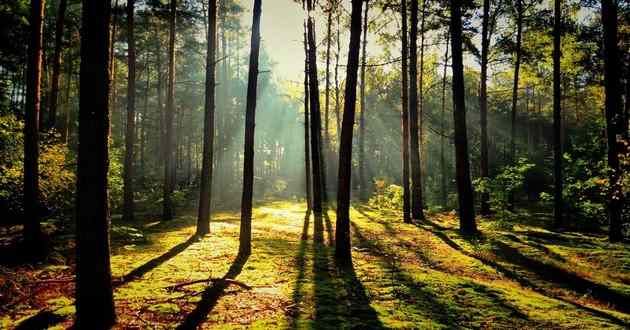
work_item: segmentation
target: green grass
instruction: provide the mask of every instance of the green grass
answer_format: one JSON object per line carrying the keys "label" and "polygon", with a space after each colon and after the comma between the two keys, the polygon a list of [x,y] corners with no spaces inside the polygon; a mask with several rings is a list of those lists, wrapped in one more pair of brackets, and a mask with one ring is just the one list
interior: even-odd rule
{"label": "green grass", "polygon": [[[436,214],[417,224],[403,224],[399,213],[356,205],[352,210],[353,268],[338,268],[333,261],[334,212],[330,211],[326,217],[305,219],[305,204],[272,201],[255,209],[253,227],[253,253],[245,263],[234,263],[238,246],[239,214],[226,212],[213,215],[211,234],[198,241],[187,240],[194,232],[195,217],[187,215],[166,223],[151,218],[134,225],[140,231],[121,229],[112,249],[112,273],[116,280],[115,298],[119,328],[172,328],[184,321],[202,320],[202,327],[223,329],[246,328],[264,329],[275,328],[305,329],[358,328],[440,329],[445,328],[556,328],[579,329],[626,328],[630,321],[630,251],[622,244],[609,244],[603,236],[571,232],[556,233],[545,229],[533,215],[525,214],[507,229],[499,220],[480,220],[481,236],[462,237],[457,230],[455,214]],[[10,327],[46,308],[65,318],[59,327],[72,325],[72,282],[48,284],[33,288],[39,278],[72,277],[72,268],[42,266],[35,269],[20,268],[3,270],[26,278],[19,284],[42,293],[42,299],[27,299],[8,310],[0,310],[0,327]],[[218,279],[226,275],[252,289],[222,281],[207,282],[171,289],[176,284],[211,278]],[[137,277],[125,276],[135,270]]]}

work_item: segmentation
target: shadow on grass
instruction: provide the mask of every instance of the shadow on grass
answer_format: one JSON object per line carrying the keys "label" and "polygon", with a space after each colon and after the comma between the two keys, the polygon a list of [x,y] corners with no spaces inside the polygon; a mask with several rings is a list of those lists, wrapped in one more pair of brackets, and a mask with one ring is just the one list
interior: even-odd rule
{"label": "shadow on grass", "polygon": [[304,219],[301,239],[296,257],[295,256],[298,273],[293,290],[291,308],[287,311],[287,315],[291,317],[289,329],[297,329],[297,319],[299,316],[300,310],[299,306],[303,299],[304,298],[303,285],[306,280],[305,267],[306,258],[305,258],[307,247],[308,233],[310,225],[310,210],[307,210]]}
{"label": "shadow on grass", "polygon": [[225,275],[220,279],[214,282],[204,290],[201,296],[201,300],[197,304],[196,308],[185,317],[184,321],[176,329],[196,329],[206,320],[208,315],[216,305],[219,299],[224,293],[229,284],[229,280],[235,279],[241,272],[250,255],[241,255],[239,254],[234,261]]}
{"label": "shadow on grass", "polygon": [[[615,305],[617,310],[627,313],[630,308],[624,304],[630,298],[599,284],[578,276],[565,270],[552,265],[535,260],[524,255],[514,248],[502,242],[492,239],[487,240],[492,244],[495,255],[502,261],[518,268],[524,268],[544,280],[579,294],[588,294],[602,302]],[[629,326],[627,322],[603,311],[574,302],[535,283],[519,272],[487,258],[467,251],[447,235],[444,231],[438,230],[442,227],[427,220],[423,222],[433,228],[420,227],[432,233],[455,250],[467,256],[475,259],[487,266],[494,268],[505,276],[525,287],[527,287],[540,294],[563,302],[602,318],[621,326]],[[484,240],[484,236],[478,236],[474,238]],[[462,236],[462,238],[469,240],[470,238]]]}
{"label": "shadow on grass", "polygon": [[157,267],[182,252],[194,243],[198,241],[200,237],[194,235],[185,241],[173,247],[169,250],[163,254],[155,258],[148,261],[144,264],[131,271],[118,280],[114,282],[114,287],[118,287],[143,276],[143,275]]}

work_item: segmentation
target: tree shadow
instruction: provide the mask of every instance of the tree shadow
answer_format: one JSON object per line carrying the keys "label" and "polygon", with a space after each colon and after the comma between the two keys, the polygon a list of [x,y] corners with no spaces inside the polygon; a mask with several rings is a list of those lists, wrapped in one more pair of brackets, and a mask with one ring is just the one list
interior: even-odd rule
{"label": "tree shadow", "polygon": [[325,228],[328,238],[328,246],[334,247],[333,246],[335,245],[334,241],[335,239],[333,231],[332,223],[328,215],[328,214],[327,210],[325,210],[322,215],[323,217]]}
{"label": "tree shadow", "polygon": [[169,250],[163,254],[155,258],[150,260],[123,276],[118,280],[114,282],[114,287],[118,287],[123,285],[143,276],[143,275],[157,267],[185,250],[194,243],[198,241],[200,237],[194,235],[185,241],[173,247]]}
{"label": "tree shadow", "polygon": [[[624,304],[629,298],[602,285],[593,282],[554,266],[526,257],[516,249],[502,242],[488,239],[494,246],[493,250],[499,259],[517,268],[525,268],[545,280],[579,294],[589,293],[594,297],[606,298],[603,302],[618,303],[621,307],[617,306],[618,310],[627,313],[629,307]],[[467,251],[445,233],[438,229],[441,226],[432,225],[431,221],[425,220],[434,229],[428,229],[422,225],[418,227],[430,232],[439,238],[446,244],[464,255],[477,260],[483,264],[493,268],[508,278],[542,295],[568,304],[621,326],[629,326],[627,322],[606,312],[580,304],[562,296],[535,283],[522,274],[482,255],[478,255]],[[592,288],[596,288],[597,293],[588,291]],[[475,238],[485,239],[483,235]],[[465,239],[471,238],[461,236]]]}
{"label": "tree shadow", "polygon": [[292,304],[290,309],[288,309],[287,314],[291,318],[290,323],[290,329],[297,329],[297,317],[299,317],[300,310],[299,306],[302,301],[304,296],[303,285],[306,280],[305,269],[306,258],[305,257],[307,248],[308,232],[310,224],[310,217],[311,211],[307,209],[304,219],[301,239],[296,257],[296,266],[298,273],[293,290],[292,299]]}
{"label": "tree shadow", "polygon": [[233,280],[240,274],[250,255],[244,255],[238,254],[227,272],[222,278],[214,282],[204,290],[201,296],[201,300],[197,304],[196,308],[186,316],[183,322],[178,325],[177,329],[196,329],[206,320],[208,315],[216,305],[219,299],[224,293],[226,289],[230,284],[228,280]]}

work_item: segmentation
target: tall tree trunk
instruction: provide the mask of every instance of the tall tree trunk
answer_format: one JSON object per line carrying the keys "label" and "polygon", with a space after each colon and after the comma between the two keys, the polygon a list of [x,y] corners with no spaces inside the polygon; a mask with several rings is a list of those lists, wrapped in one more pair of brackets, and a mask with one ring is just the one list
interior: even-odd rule
{"label": "tall tree trunk", "polygon": [[[325,108],[324,123],[323,146],[324,155],[323,160],[327,171],[325,174],[325,186],[328,186],[328,181],[330,177],[332,177],[330,162],[332,158],[332,148],[330,144],[330,91],[331,87],[330,76],[332,36],[332,23],[334,8],[334,4],[335,0],[329,0],[328,7],[327,23],[326,42],[326,59],[325,82]],[[325,191],[326,195],[327,191]]]}
{"label": "tall tree trunk", "polygon": [[402,20],[401,43],[401,72],[402,82],[401,91],[402,111],[401,115],[402,127],[402,156],[403,178],[403,218],[405,223],[411,223],[410,198],[409,155],[409,132],[408,89],[408,70],[407,66],[408,60],[407,12],[407,0],[401,0],[401,16]]}
{"label": "tall tree trunk", "polygon": [[61,65],[61,56],[65,18],[65,14],[67,6],[67,0],[60,0],[58,10],[56,21],[55,40],[55,46],[53,58],[53,69],[51,87],[49,110],[48,127],[52,128],[56,126],[57,112],[57,103],[59,91],[59,81]]}
{"label": "tall tree trunk", "polygon": [[440,133],[441,133],[440,140],[440,170],[441,174],[440,179],[440,193],[442,206],[446,207],[448,203],[447,180],[447,175],[445,151],[446,137],[446,95],[447,73],[449,53],[450,31],[449,29],[446,38],[446,48],[444,57],[443,70],[442,92],[441,99],[441,115],[440,124],[441,128]]}
{"label": "tall tree trunk", "polygon": [[76,325],[77,329],[109,329],[115,321],[110,262],[108,190],[108,172],[109,162],[108,147],[110,119],[109,115],[110,79],[110,1],[83,0],[82,7],[80,94],[78,160],[77,164],[76,225],[77,232],[76,251]]}
{"label": "tall tree trunk", "polygon": [[[425,135],[424,130],[424,68],[425,46],[425,27],[426,13],[425,9],[427,1],[423,0],[422,3],[420,25],[420,61],[419,70],[418,93],[418,112],[419,126],[418,130],[419,140],[419,154],[420,178],[420,182],[423,182],[425,178],[426,166],[425,140],[424,139]],[[421,196],[424,196],[424,185],[421,185]],[[422,207],[424,206],[424,197],[422,197],[420,202]]]}
{"label": "tall tree trunk", "polygon": [[321,141],[321,120],[319,96],[319,85],[317,71],[317,51],[315,35],[315,25],[314,18],[310,15],[312,8],[309,3],[309,16],[307,22],[307,35],[309,56],[309,86],[311,125],[311,148],[312,160],[313,182],[313,211],[317,214],[321,214],[324,194],[323,189],[324,186],[321,153],[322,148]]}
{"label": "tall tree trunk", "polygon": [[307,211],[312,211],[312,199],[311,174],[310,146],[309,131],[310,127],[309,118],[309,103],[308,72],[308,62],[307,27],[304,23],[304,52],[305,56],[304,65],[304,103],[305,113],[304,117],[305,155],[305,182]]}
{"label": "tall tree trunk", "polygon": [[26,247],[36,254],[41,246],[40,207],[39,166],[39,121],[41,101],[40,94],[41,90],[42,42],[44,10],[44,0],[32,0],[30,10],[30,23],[31,27],[28,52],[25,117],[24,134],[24,163],[23,190],[24,226],[24,238]]}
{"label": "tall tree trunk", "polygon": [[360,200],[365,201],[368,199],[368,191],[365,165],[365,113],[367,109],[365,92],[366,90],[366,76],[367,50],[366,52],[367,44],[367,32],[368,16],[369,2],[366,1],[363,19],[363,25],[362,56],[360,86],[360,103],[361,111],[359,114],[359,159],[358,166],[359,164],[359,187],[360,189],[359,194]]}
{"label": "tall tree trunk", "polygon": [[562,123],[561,100],[562,96],[561,85],[561,21],[561,0],[555,0],[554,3],[553,54],[553,138],[554,160],[554,224],[557,228],[563,225],[563,197],[562,193],[563,189],[562,166]]}
{"label": "tall tree trunk", "polygon": [[61,129],[61,139],[63,143],[68,144],[70,128],[71,124],[71,110],[72,108],[70,100],[70,95],[72,79],[73,71],[73,59],[69,51],[66,54],[66,73],[65,84],[64,109],[63,123]]}
{"label": "tall tree trunk", "polygon": [[606,95],[605,106],[607,134],[608,154],[608,165],[610,169],[609,179],[611,188],[609,192],[608,203],[609,233],[609,239],[614,242],[623,240],[622,229],[622,219],[621,214],[624,197],[619,180],[620,166],[617,136],[621,134],[621,125],[620,121],[621,113],[621,109],[619,73],[619,61],[617,29],[617,5],[615,0],[602,0],[602,19],[604,35],[604,87]]}
{"label": "tall tree trunk", "polygon": [[[340,90],[339,72],[340,62],[341,43],[340,36],[341,25],[340,23],[341,9],[337,8],[336,27],[336,45],[335,68],[335,106],[336,126],[336,130],[337,144],[340,140],[341,128],[341,119]],[[338,8],[340,4],[338,1],[337,5]]]}
{"label": "tall tree trunk", "polygon": [[[512,96],[511,113],[510,145],[510,165],[516,165],[516,129],[517,111],[518,95],[519,77],[522,51],[521,47],[522,39],[523,17],[523,13],[522,0],[516,0],[517,21],[516,22],[517,28],[516,35],[515,58],[513,84]],[[508,208],[512,211],[514,211],[515,204],[514,206],[515,199],[513,190],[509,194]]]}
{"label": "tall tree trunk", "polygon": [[144,92],[144,102],[142,114],[141,118],[140,155],[140,175],[139,180],[143,186],[145,178],[146,162],[146,141],[148,136],[147,129],[148,128],[149,98],[150,85],[151,81],[150,77],[149,52],[147,48],[146,55],[146,84]]}
{"label": "tall tree trunk", "polygon": [[175,171],[175,140],[173,122],[175,114],[174,86],[175,82],[175,32],[177,0],[170,0],[169,35],[168,58],[168,83],[167,100],[165,118],[165,169],[164,176],[165,182],[164,186],[163,209],[163,219],[168,220],[172,219],[174,215],[174,209],[172,199],[172,195],[175,185],[175,177],[173,174]]}
{"label": "tall tree trunk", "polygon": [[409,71],[410,87],[409,108],[410,130],[410,161],[412,180],[412,198],[411,203],[412,211],[412,215],[414,219],[424,220],[422,188],[421,177],[421,170],[419,150],[418,103],[418,80],[417,64],[418,60],[417,55],[418,19],[418,0],[412,0],[411,11],[410,44],[410,60]]}
{"label": "tall tree trunk", "polygon": [[133,199],[134,191],[134,184],[133,180],[134,174],[134,149],[136,137],[136,114],[135,107],[136,85],[136,58],[135,45],[134,22],[134,10],[135,0],[127,0],[127,5],[126,9],[127,15],[128,62],[127,99],[127,121],[125,141],[125,157],[124,162],[123,191],[123,221],[131,223],[134,219],[134,203]]}
{"label": "tall tree trunk", "polygon": [[260,23],[262,0],[254,0],[250,58],[248,77],[248,83],[246,105],[245,132],[243,179],[243,189],[241,211],[241,219],[239,245],[239,256],[243,257],[251,255],[251,231],[252,209],[253,186],[254,172],[254,150],[255,120],[257,97],[257,87],[260,46]]}
{"label": "tall tree trunk", "polygon": [[[489,40],[490,0],[484,0],[483,5],[482,38],[481,42],[482,44],[481,59],[480,96],[479,94],[480,112],[481,140],[481,164],[480,173],[481,178],[488,181],[489,175],[488,146],[487,99],[487,74]],[[480,211],[483,216],[490,216],[489,192],[485,191],[481,193],[481,209]]]}
{"label": "tall tree trunk", "polygon": [[460,227],[460,231],[466,234],[471,234],[477,231],[475,220],[473,194],[470,173],[466,121],[465,94],[462,49],[462,15],[461,4],[457,1],[451,1],[450,7],[451,15],[451,22],[450,26],[451,34],[452,60],[453,81],[452,84],[453,94],[455,139],[456,159],[456,179],[458,192]]}
{"label": "tall tree trunk", "polygon": [[344,105],[343,120],[339,153],[338,187],[337,200],[337,216],[335,236],[336,247],[335,252],[335,259],[342,264],[351,264],[350,217],[349,218],[350,199],[350,190],[352,171],[352,149],[353,131],[355,119],[357,77],[358,73],[361,32],[361,16],[363,0],[352,0],[352,6],[350,32],[350,38],[347,67],[346,82],[344,97]]}
{"label": "tall tree trunk", "polygon": [[202,169],[200,187],[200,195],[197,225],[197,235],[204,235],[209,232],[210,210],[211,202],[212,180],[213,148],[215,130],[214,126],[215,96],[216,46],[217,25],[216,21],[217,15],[217,4],[216,0],[210,0],[208,10],[207,56],[206,57],[206,76],[205,97],[204,136]]}

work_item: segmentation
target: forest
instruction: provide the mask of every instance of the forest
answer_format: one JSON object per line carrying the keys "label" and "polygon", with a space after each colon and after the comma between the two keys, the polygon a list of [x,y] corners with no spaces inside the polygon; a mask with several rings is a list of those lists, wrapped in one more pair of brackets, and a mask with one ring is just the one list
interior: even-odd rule
{"label": "forest", "polygon": [[0,329],[629,329],[630,321],[630,1],[613,0],[1,0],[0,5]]}

